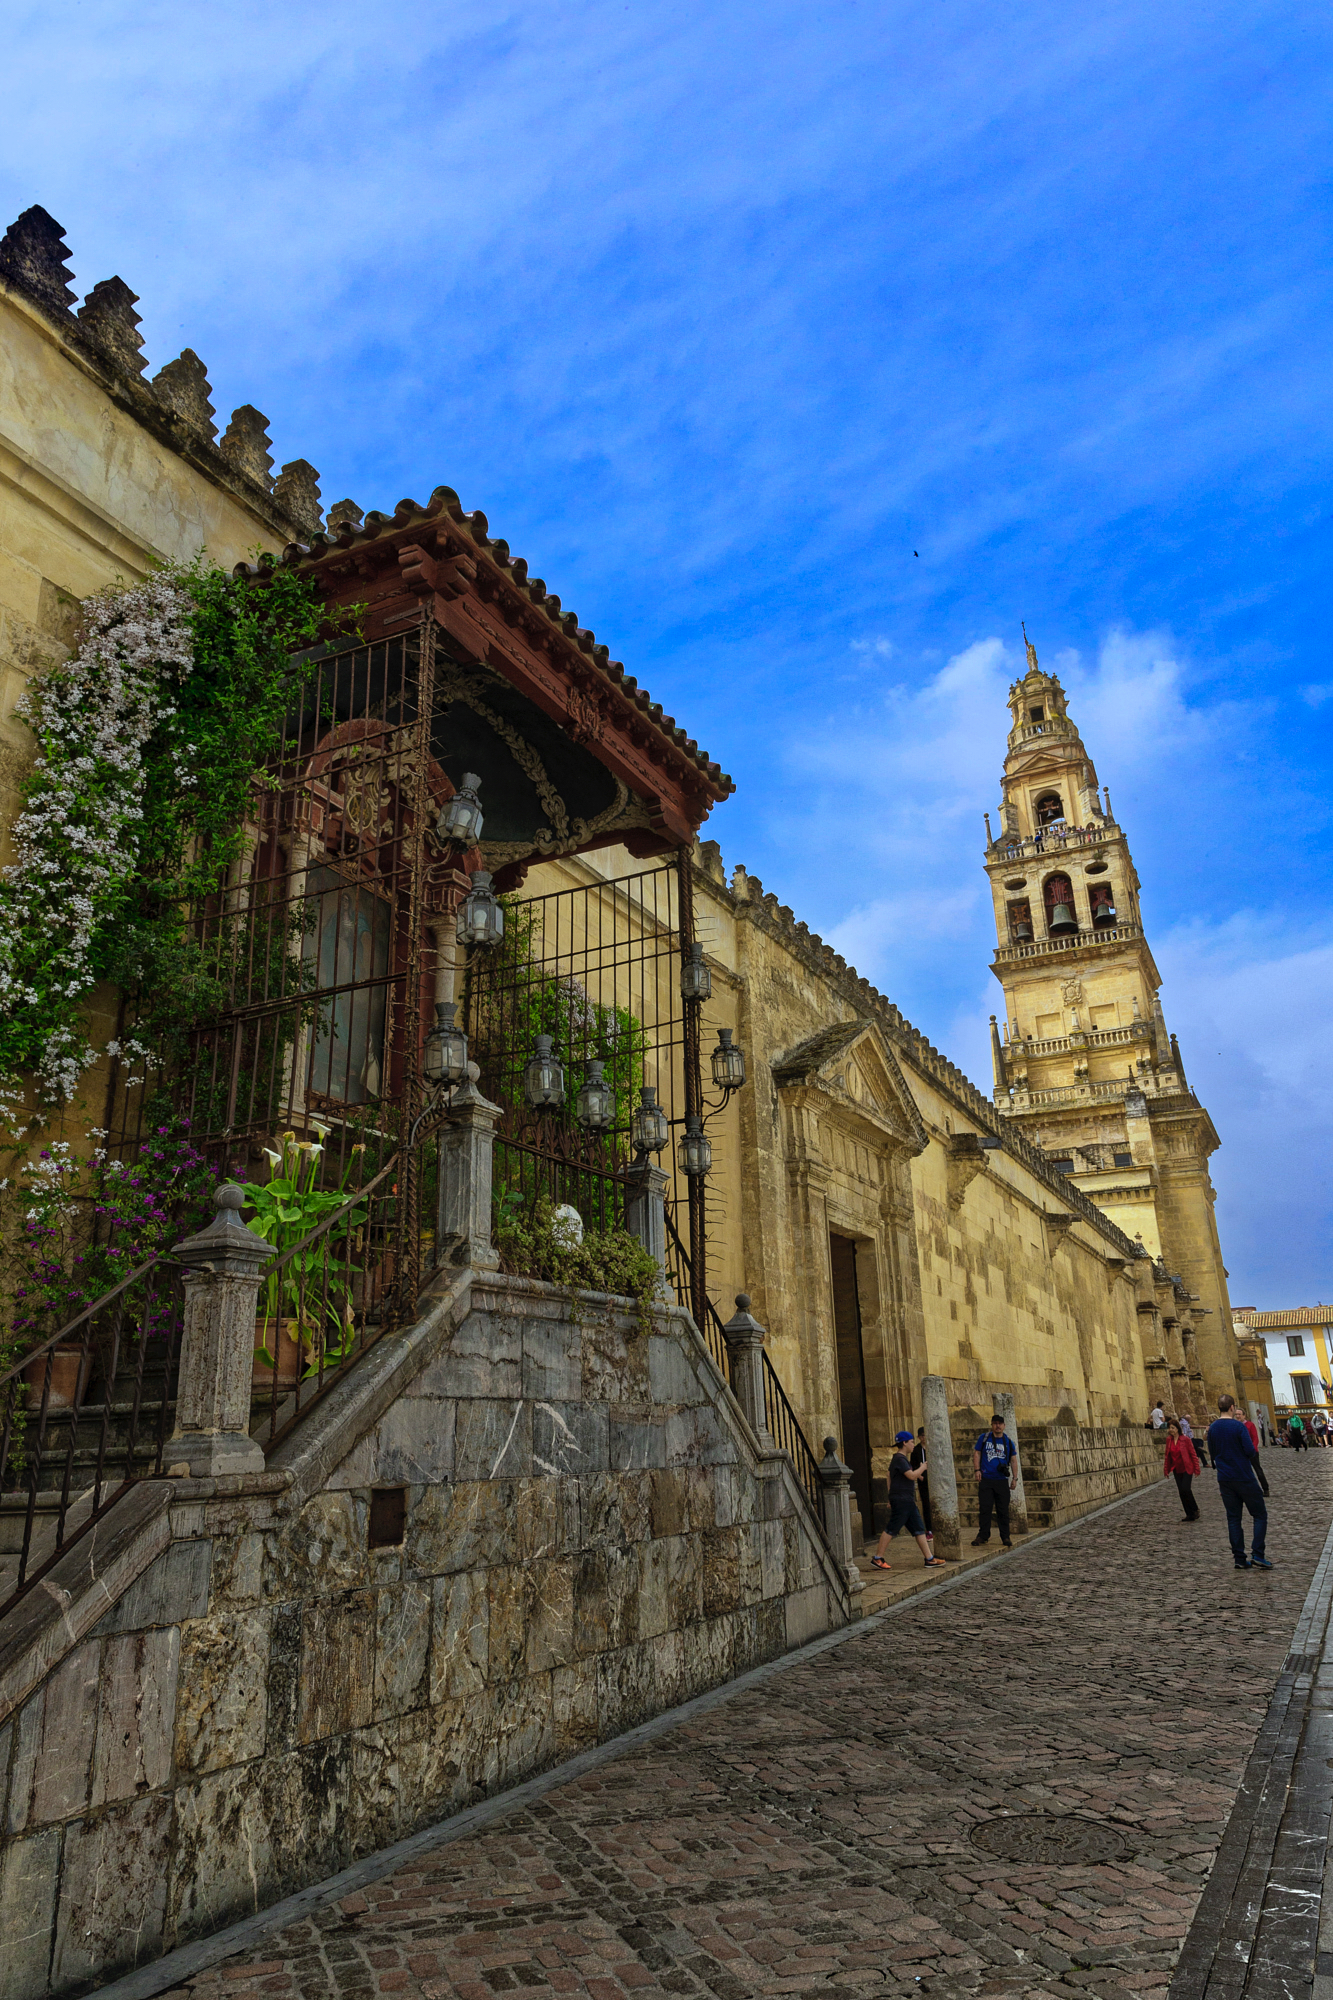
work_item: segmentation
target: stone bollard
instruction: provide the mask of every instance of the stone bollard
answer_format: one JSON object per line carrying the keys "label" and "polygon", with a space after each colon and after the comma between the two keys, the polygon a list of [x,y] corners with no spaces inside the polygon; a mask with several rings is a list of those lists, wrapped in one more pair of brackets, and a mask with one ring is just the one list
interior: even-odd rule
{"label": "stone bollard", "polygon": [[439,1136],[439,1168],[436,1243],[437,1264],[464,1265],[483,1272],[497,1269],[500,1261],[492,1239],[492,1168],[494,1133],[501,1111],[478,1091],[472,1073],[455,1089],[447,1117]]}
{"label": "stone bollard", "polygon": [[823,1520],[827,1539],[835,1560],[845,1575],[849,1592],[856,1594],[864,1589],[864,1580],[855,1561],[855,1545],[851,1522],[851,1468],[838,1458],[836,1438],[831,1436],[824,1439],[825,1456],[818,1466],[823,1485]]}
{"label": "stone bollard", "polygon": [[249,1435],[257,1300],[265,1262],[277,1252],[241,1220],[245,1191],[237,1185],[221,1185],[215,1192],[216,1217],[204,1230],[176,1245],[171,1255],[188,1268],[184,1280],[185,1303],[172,1455],[187,1460],[192,1477],[264,1470],[263,1449]]}
{"label": "stone bollard", "polygon": [[774,1451],[777,1447],[767,1427],[764,1390],[763,1353],[765,1330],[750,1312],[751,1298],[741,1292],[735,1298],[737,1312],[723,1328],[730,1362],[731,1387],[762,1449]]}
{"label": "stone bollard", "polygon": [[[1029,1533],[1021,1456],[1015,1459],[1017,1467],[1017,1479],[1012,1491],[1010,1505],[1011,1527],[1014,1532],[1025,1535]],[[1007,1392],[994,1392],[993,1397],[994,1412],[1003,1416],[1005,1431],[1012,1441],[1017,1454],[1019,1442],[1013,1394]]]}
{"label": "stone bollard", "polygon": [[945,1380],[940,1375],[922,1377],[922,1414],[925,1429],[931,1520],[937,1554],[952,1562],[961,1556],[961,1533],[956,1471]]}

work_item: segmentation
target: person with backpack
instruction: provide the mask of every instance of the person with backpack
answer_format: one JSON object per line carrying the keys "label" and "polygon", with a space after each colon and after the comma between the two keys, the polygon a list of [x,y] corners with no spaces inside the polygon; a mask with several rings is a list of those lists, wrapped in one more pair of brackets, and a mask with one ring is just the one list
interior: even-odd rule
{"label": "person with backpack", "polygon": [[1010,1496],[1018,1477],[1017,1448],[1005,1429],[1005,1418],[998,1412],[992,1416],[990,1430],[979,1435],[973,1450],[973,1467],[978,1489],[979,1511],[979,1530],[971,1545],[975,1547],[986,1546],[990,1537],[992,1513],[997,1517],[1002,1547],[1011,1548],[1010,1521]]}
{"label": "person with backpack", "polygon": [[1181,1424],[1173,1418],[1167,1424],[1167,1443],[1164,1462],[1164,1477],[1174,1476],[1186,1522],[1194,1522],[1200,1518],[1200,1510],[1192,1491],[1192,1478],[1201,1470],[1199,1460],[1191,1439],[1185,1435]]}
{"label": "person with backpack", "polygon": [[[1229,1540],[1236,1569],[1270,1569],[1274,1566],[1265,1553],[1267,1512],[1264,1496],[1255,1473],[1257,1452],[1233,1397],[1225,1393],[1218,1398],[1219,1418],[1209,1426],[1208,1445],[1227,1516]],[[1251,1553],[1246,1557],[1242,1514],[1248,1509],[1253,1521]]]}

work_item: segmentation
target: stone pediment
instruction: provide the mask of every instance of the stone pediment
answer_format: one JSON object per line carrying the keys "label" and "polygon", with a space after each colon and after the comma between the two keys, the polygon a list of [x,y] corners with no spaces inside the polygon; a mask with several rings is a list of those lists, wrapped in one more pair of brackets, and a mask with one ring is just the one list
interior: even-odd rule
{"label": "stone pediment", "polygon": [[772,1071],[780,1092],[810,1086],[844,1106],[848,1114],[859,1115],[881,1132],[913,1152],[923,1151],[929,1139],[915,1103],[891,1048],[874,1022],[860,1019],[831,1026],[800,1043],[772,1063]]}

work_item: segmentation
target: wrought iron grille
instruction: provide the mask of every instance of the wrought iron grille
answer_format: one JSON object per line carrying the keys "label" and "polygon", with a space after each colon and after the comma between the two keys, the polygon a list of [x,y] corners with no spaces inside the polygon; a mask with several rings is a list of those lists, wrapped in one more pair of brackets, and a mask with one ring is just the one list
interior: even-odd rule
{"label": "wrought iron grille", "polygon": [[[480,1068],[479,1089],[504,1112],[496,1136],[493,1178],[498,1201],[530,1205],[540,1196],[573,1206],[595,1228],[624,1222],[625,1170],[631,1161],[631,1119],[645,1084],[656,1091],[674,1136],[685,1118],[686,1009],[680,993],[678,871],[674,864],[611,880],[534,896],[506,898],[506,933],[500,946],[470,953],[462,981],[470,1055]],[[539,1035],[549,1036],[564,1076],[564,1102],[557,1108],[534,1110],[525,1099],[524,1075]],[[595,1062],[614,1096],[613,1125],[605,1132],[586,1131],[579,1119],[576,1098]],[[672,1142],[658,1160],[670,1176],[673,1199],[688,1199],[678,1183]]]}
{"label": "wrought iron grille", "polygon": [[153,1255],[0,1378],[0,1615],[44,1575],[134,1481],[162,1472],[164,1445],[172,1429],[183,1302],[178,1270],[163,1256]]}

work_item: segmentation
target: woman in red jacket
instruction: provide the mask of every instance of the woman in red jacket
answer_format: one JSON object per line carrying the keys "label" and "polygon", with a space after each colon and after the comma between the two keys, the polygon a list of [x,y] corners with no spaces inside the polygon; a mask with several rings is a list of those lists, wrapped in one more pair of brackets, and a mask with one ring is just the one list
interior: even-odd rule
{"label": "woman in red jacket", "polygon": [[1173,1417],[1167,1424],[1167,1442],[1164,1464],[1164,1476],[1174,1475],[1184,1512],[1184,1519],[1191,1522],[1200,1518],[1200,1510],[1192,1492],[1192,1477],[1201,1470],[1198,1456],[1190,1439],[1183,1436],[1179,1425]]}

